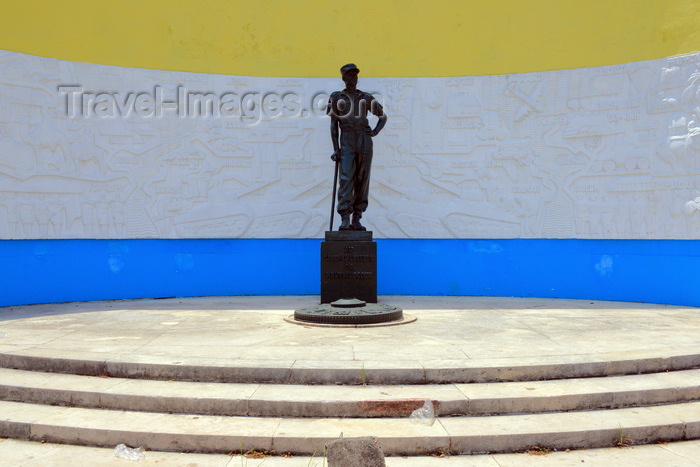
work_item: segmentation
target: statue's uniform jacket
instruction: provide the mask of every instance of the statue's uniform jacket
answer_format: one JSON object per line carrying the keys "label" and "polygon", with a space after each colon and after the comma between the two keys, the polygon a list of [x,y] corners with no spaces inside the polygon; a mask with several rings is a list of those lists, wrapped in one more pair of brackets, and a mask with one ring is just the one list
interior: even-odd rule
{"label": "statue's uniform jacket", "polygon": [[358,90],[353,93],[344,90],[331,93],[326,114],[338,120],[340,129],[340,161],[338,203],[337,210],[341,215],[356,212],[363,212],[367,209],[371,165],[373,152],[372,131],[367,118],[368,111],[380,118],[383,114],[383,109],[381,105],[371,94]]}

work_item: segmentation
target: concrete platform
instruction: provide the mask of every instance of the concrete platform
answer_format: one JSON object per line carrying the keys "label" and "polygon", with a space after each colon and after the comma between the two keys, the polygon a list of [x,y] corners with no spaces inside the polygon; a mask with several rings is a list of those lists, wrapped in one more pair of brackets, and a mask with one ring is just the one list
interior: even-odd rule
{"label": "concrete platform", "polygon": [[329,328],[290,324],[284,320],[297,308],[317,303],[317,296],[290,297],[228,297],[94,302],[7,307],[0,309],[0,366],[126,377],[236,382],[384,384],[413,384],[531,380],[653,372],[700,367],[700,312],[698,308],[634,303],[512,298],[387,296],[379,301],[400,307],[418,320],[405,325],[363,329]]}
{"label": "concrete platform", "polygon": [[[0,308],[0,437],[108,448],[121,442],[155,451],[193,451],[205,456],[252,448],[296,453],[296,460],[307,466],[310,455],[343,432],[345,437],[376,435],[394,465],[493,465],[494,456],[455,456],[461,454],[522,452],[534,445],[562,450],[613,446],[619,437],[626,445],[700,439],[700,308],[646,304],[540,299],[381,296],[381,301],[402,308],[417,320],[406,324],[371,328],[320,327],[288,322],[293,310],[316,302],[318,297],[227,297],[56,304]],[[428,398],[435,404],[437,422],[430,426],[411,424],[407,417]],[[264,465],[298,465],[282,457],[267,457]],[[204,457],[202,462],[229,463],[225,457]],[[442,460],[428,456],[435,452],[453,454]],[[41,444],[21,445],[34,452]],[[653,452],[670,456],[668,449]]]}

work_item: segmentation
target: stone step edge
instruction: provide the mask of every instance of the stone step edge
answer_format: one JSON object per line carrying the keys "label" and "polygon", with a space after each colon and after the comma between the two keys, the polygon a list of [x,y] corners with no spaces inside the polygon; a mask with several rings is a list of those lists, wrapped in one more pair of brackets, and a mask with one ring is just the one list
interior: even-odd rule
{"label": "stone step edge", "polygon": [[[321,417],[348,418],[380,418],[407,417],[430,399],[438,416],[475,416],[597,410],[687,402],[700,400],[700,370],[684,370],[653,375],[653,380],[644,382],[645,388],[629,389],[651,375],[618,376],[582,379],[579,384],[586,387],[586,391],[565,392],[572,380],[513,383],[484,383],[449,385],[399,386],[329,386],[275,385],[267,386],[262,396],[255,395],[263,385],[257,384],[174,382],[112,378],[102,389],[84,390],[71,388],[91,387],[92,376],[60,375],[60,389],[51,380],[53,373],[0,369],[0,400],[72,407],[201,415],[308,418]],[[293,399],[300,389],[304,392],[302,401]],[[470,386],[474,386],[479,394],[470,394]],[[328,392],[334,390],[341,393],[335,398]],[[126,392],[120,386],[126,384]],[[228,390],[231,396],[223,395]]]}
{"label": "stone step edge", "polygon": [[[433,466],[479,465],[497,467],[501,465],[569,465],[585,463],[589,465],[616,465],[633,466],[644,462],[648,465],[693,465],[693,454],[700,451],[700,441],[692,440],[659,444],[645,445],[626,448],[608,447],[586,450],[577,450],[547,453],[545,458],[521,452],[515,453],[475,456],[471,455],[436,457],[430,455],[416,456],[385,456],[387,467]],[[75,462],[81,465],[129,465],[116,459],[114,447],[93,447],[5,439],[0,441],[0,456],[7,456],[8,450],[12,459],[32,459],[32,463],[48,466],[69,465]],[[316,467],[327,466],[323,454],[282,457],[282,453],[261,453],[266,457],[246,460],[240,451],[226,454],[208,454],[158,451],[144,451],[141,464],[151,465],[180,466],[214,465],[232,467],[241,465],[265,467],[269,466],[280,467]]]}
{"label": "stone step edge", "polygon": [[0,353],[0,367],[25,370],[138,379],[237,383],[387,385],[466,383],[551,380],[665,372],[700,368],[700,354],[694,354],[604,361],[572,362],[558,362],[554,360],[542,364],[495,367],[470,367],[426,368],[419,366],[412,368],[314,368],[308,367],[214,366],[61,358],[27,355],[16,353]]}
{"label": "stone step edge", "polygon": [[[406,419],[281,419],[273,420],[242,416],[230,423],[231,417],[150,414],[92,409],[82,409],[42,406],[40,411],[34,413],[31,404],[0,402],[0,413],[15,415],[0,421],[0,437],[54,443],[108,447],[123,443],[130,446],[142,446],[149,450],[221,453],[250,449],[311,455],[323,451],[325,445],[342,434],[344,438],[377,436],[385,455],[424,455],[435,451],[454,455],[467,454],[521,452],[533,446],[559,450],[634,445],[700,439],[700,402],[636,409],[616,409],[598,412],[543,414],[532,416],[513,416],[490,417],[486,424],[477,417],[440,418],[431,426],[413,425]],[[506,432],[503,426],[518,426],[514,433]],[[71,424],[67,420],[81,420],[82,426]],[[548,431],[541,427],[559,426]]]}

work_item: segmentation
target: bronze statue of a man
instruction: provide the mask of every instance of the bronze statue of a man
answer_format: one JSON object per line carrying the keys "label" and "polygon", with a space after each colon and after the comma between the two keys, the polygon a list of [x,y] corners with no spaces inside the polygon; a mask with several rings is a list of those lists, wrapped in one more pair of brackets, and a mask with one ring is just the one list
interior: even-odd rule
{"label": "bronze statue of a man", "polygon": [[[333,92],[330,97],[326,113],[331,117],[330,129],[334,152],[331,158],[339,164],[339,184],[337,212],[341,215],[342,220],[339,230],[367,230],[359,222],[368,204],[370,173],[373,151],[372,138],[378,134],[386,124],[387,118],[380,103],[370,94],[356,89],[359,69],[351,62],[340,69],[343,80],[346,86],[344,90]],[[367,116],[368,110],[379,119],[374,129],[370,128]],[[352,213],[352,222],[349,221]]]}

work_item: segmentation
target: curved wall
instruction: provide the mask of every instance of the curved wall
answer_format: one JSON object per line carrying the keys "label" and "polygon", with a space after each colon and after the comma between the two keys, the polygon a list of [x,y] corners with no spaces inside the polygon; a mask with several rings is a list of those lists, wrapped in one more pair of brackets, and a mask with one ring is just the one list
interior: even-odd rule
{"label": "curved wall", "polygon": [[[2,19],[0,77],[0,280],[8,286],[0,294],[0,305],[41,302],[160,296],[318,293],[318,243],[327,225],[332,175],[328,121],[322,110],[327,94],[343,84],[335,75],[339,62],[355,60],[361,68],[360,86],[382,100],[391,122],[376,140],[371,204],[365,219],[379,241],[379,294],[513,295],[647,301],[699,305],[700,295],[693,282],[700,263],[700,158],[698,41],[693,25],[700,16],[696,2],[643,2],[630,12],[626,2],[593,2],[584,9],[565,2],[517,2],[475,3],[449,2],[437,13],[420,1],[330,11],[321,1],[300,12],[279,1],[233,10],[227,1],[193,3],[121,2],[100,11],[88,1],[66,18],[63,10],[43,6],[46,15],[29,25]],[[340,26],[362,22],[369,31],[350,42]],[[18,18],[31,17],[31,2],[13,7]]]}
{"label": "curved wall", "polygon": [[287,77],[336,77],[339,66],[350,61],[358,62],[365,76],[383,77],[468,76],[532,72],[610,65],[667,57],[699,50],[700,36],[697,26],[700,6],[695,0],[589,0],[582,2],[552,0],[443,0],[438,3],[422,0],[358,1],[329,3],[322,0],[309,0],[302,3],[280,0],[257,2],[233,2],[226,0],[169,0],[96,2],[92,0],[73,0],[69,8],[57,2],[27,0],[5,3],[0,21],[0,49],[73,61],[141,68],[235,75]]}
{"label": "curved wall", "polygon": [[[503,296],[543,297],[650,302],[700,306],[700,290],[697,286],[697,272],[700,266],[700,246],[697,241],[536,239],[531,240],[515,239],[491,240],[379,239],[378,244],[378,293],[383,294]],[[2,282],[2,305],[129,298],[187,296],[320,294],[319,239],[249,239],[145,240],[28,240],[0,242]]]}

